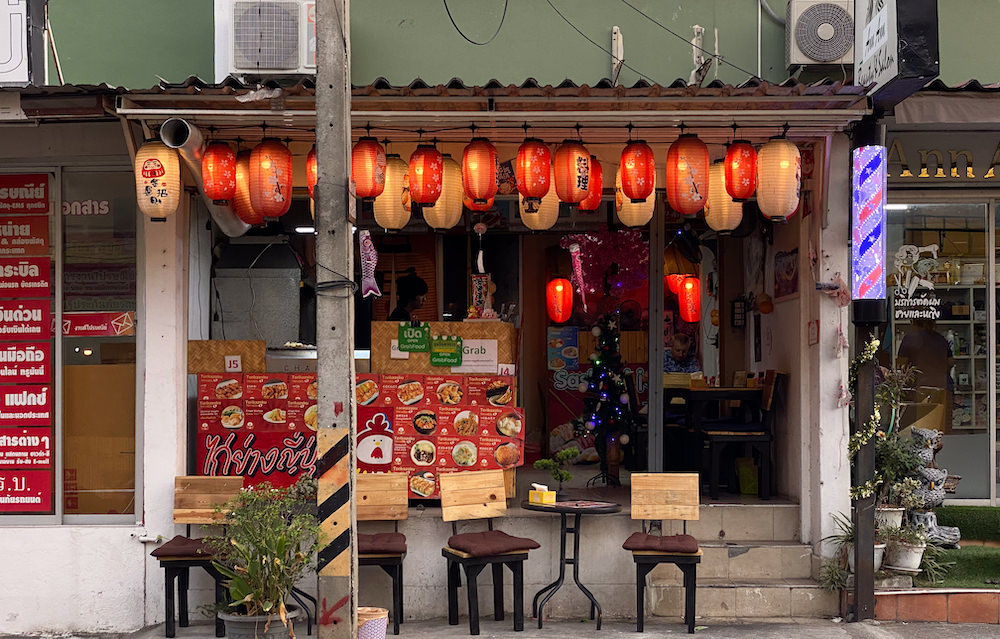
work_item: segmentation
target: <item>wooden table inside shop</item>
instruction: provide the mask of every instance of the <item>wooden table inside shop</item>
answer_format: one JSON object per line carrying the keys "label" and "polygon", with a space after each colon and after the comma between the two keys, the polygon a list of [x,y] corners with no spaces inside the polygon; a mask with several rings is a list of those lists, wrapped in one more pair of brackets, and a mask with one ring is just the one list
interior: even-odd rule
{"label": "wooden table inside shop", "polygon": [[759,410],[762,399],[762,387],[698,387],[694,388],[670,386],[664,385],[664,399],[682,398],[685,402],[688,428],[696,432],[701,430],[706,407],[713,402],[734,401],[740,401],[740,410],[744,416],[744,421],[750,421],[755,411]]}

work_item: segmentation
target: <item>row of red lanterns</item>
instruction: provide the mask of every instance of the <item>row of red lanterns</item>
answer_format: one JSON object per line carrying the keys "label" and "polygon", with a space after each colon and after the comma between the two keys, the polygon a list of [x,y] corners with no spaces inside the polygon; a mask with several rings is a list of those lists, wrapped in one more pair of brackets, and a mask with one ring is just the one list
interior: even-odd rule
{"label": "row of red lanterns", "polygon": [[[682,320],[689,323],[700,322],[701,300],[700,279],[694,276],[681,274],[672,274],[665,277],[665,282],[670,292],[678,296],[679,313]],[[548,282],[546,289],[546,306],[549,319],[556,323],[564,323],[572,317],[573,301],[573,290],[571,282],[564,278],[554,278]]]}
{"label": "row of red lanterns", "polygon": [[[206,196],[216,204],[225,205],[231,202],[238,217],[246,223],[252,225],[262,224],[265,218],[277,218],[288,212],[292,199],[292,155],[287,146],[275,139],[265,139],[251,150],[234,152],[228,143],[218,141],[210,143],[206,148],[202,160],[202,174],[203,186]],[[310,153],[307,165],[311,164],[310,191],[311,196],[315,183],[315,149]]]}

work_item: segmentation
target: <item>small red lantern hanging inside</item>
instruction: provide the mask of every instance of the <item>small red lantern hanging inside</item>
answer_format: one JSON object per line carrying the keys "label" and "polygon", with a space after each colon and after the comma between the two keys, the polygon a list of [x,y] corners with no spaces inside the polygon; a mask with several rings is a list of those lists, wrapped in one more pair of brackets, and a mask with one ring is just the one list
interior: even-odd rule
{"label": "small red lantern hanging inside", "polygon": [[695,134],[683,134],[669,147],[666,164],[666,194],[671,208],[684,216],[693,217],[704,208],[707,199],[709,174],[709,152],[707,146]]}
{"label": "small red lantern hanging inside", "polygon": [[236,163],[236,191],[234,195],[233,203],[236,215],[245,223],[253,226],[263,224],[263,217],[253,207],[251,202],[249,184],[249,167],[251,151],[242,151],[237,154]]}
{"label": "small red lantern hanging inside", "polygon": [[264,217],[279,217],[285,214],[290,208],[292,196],[292,155],[288,148],[277,139],[265,139],[251,151],[249,167],[249,187],[251,204],[256,212]]}
{"label": "small red lantern hanging inside", "polygon": [[236,187],[236,156],[229,145],[223,142],[213,142],[206,147],[202,160],[202,173],[203,185],[206,197],[212,200],[213,204],[225,206],[235,197]]}
{"label": "small red lantern hanging inside", "polygon": [[497,150],[486,138],[475,138],[463,149],[462,169],[463,187],[466,194],[476,204],[485,204],[497,194]]}
{"label": "small red lantern hanging inside", "polygon": [[381,195],[384,189],[386,173],[386,151],[374,137],[363,137],[353,146],[351,162],[352,174],[357,196],[366,201],[371,201]]}
{"label": "small red lantern hanging inside", "polygon": [[578,208],[580,212],[592,212],[597,210],[601,203],[603,192],[603,168],[596,156],[591,155],[591,162],[589,184],[587,197],[579,203]]}
{"label": "small red lantern hanging inside", "polygon": [[740,202],[746,201],[753,197],[757,183],[757,154],[753,146],[747,140],[735,140],[728,146],[725,161],[725,189],[733,201]]}
{"label": "small red lantern hanging inside", "polygon": [[644,141],[635,141],[629,143],[622,152],[620,164],[623,194],[634,203],[644,202],[653,193],[655,186],[655,165],[653,151]]}
{"label": "small red lantern hanging inside", "polygon": [[567,321],[572,314],[573,298],[573,291],[571,283],[567,279],[561,278],[557,278],[550,281],[547,286],[547,309],[550,320],[556,323],[563,323]]}
{"label": "small red lantern hanging inside", "polygon": [[308,189],[310,198],[314,198],[315,188],[318,178],[318,165],[315,144],[309,152],[307,156],[306,167],[306,173]]}
{"label": "small red lantern hanging inside", "polygon": [[588,195],[590,179],[590,166],[591,156],[587,150],[581,143],[571,140],[565,140],[556,151],[554,162],[554,177],[557,196],[562,203],[577,204],[584,200]]}
{"label": "small red lantern hanging inside", "polygon": [[480,212],[488,211],[494,207],[495,198],[491,197],[485,203],[477,203],[471,198],[466,195],[463,198],[463,205],[471,211]]}
{"label": "small red lantern hanging inside", "polygon": [[674,294],[679,294],[681,284],[688,276],[683,274],[671,274],[666,277],[669,291]]}
{"label": "small red lantern hanging inside", "polygon": [[420,144],[411,156],[409,163],[409,182],[411,201],[416,204],[432,207],[441,195],[443,184],[443,156],[434,146]]}
{"label": "small red lantern hanging inside", "polygon": [[695,277],[687,277],[682,282],[679,288],[678,300],[680,316],[683,321],[690,323],[695,323],[700,321],[700,311],[701,299],[700,280]]}
{"label": "small red lantern hanging inside", "polygon": [[523,197],[536,203],[547,194],[550,188],[551,160],[551,155],[547,146],[539,140],[530,138],[524,141],[520,146],[517,153],[516,168],[516,178],[518,191]]}

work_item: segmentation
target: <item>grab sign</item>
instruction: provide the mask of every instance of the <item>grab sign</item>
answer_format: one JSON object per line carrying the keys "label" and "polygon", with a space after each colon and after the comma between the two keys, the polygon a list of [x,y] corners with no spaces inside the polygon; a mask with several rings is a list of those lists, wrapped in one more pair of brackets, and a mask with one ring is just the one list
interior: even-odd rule
{"label": "grab sign", "polygon": [[429,325],[426,321],[416,326],[408,322],[400,322],[398,332],[398,347],[399,351],[408,352],[428,352],[430,349],[430,342]]}

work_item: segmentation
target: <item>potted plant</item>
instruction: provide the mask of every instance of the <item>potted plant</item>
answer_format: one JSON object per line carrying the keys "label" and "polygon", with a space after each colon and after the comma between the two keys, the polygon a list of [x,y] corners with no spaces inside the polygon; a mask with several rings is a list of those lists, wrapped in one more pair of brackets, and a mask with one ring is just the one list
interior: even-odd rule
{"label": "potted plant", "polygon": [[[830,541],[836,543],[838,547],[837,557],[839,566],[843,567],[845,563],[850,574],[855,572],[855,554],[854,550],[855,532],[853,521],[842,513],[832,515],[838,530],[836,534],[825,537],[822,541]],[[882,566],[886,545],[882,539],[880,533],[876,531],[874,550],[874,570],[878,571]]]}
{"label": "potted plant", "polygon": [[875,441],[875,468],[881,481],[876,501],[876,526],[881,527],[902,527],[904,513],[910,506],[903,504],[901,494],[896,490],[904,479],[915,476],[922,464],[919,455],[919,446],[909,438],[900,437],[899,431],[904,395],[916,380],[917,369],[909,365],[896,368],[879,367],[879,379],[876,388],[876,401],[879,406],[882,419]]}
{"label": "potted plant", "polygon": [[293,587],[312,568],[320,532],[315,510],[316,480],[304,478],[293,486],[286,488],[275,488],[266,482],[251,488],[246,488],[219,509],[225,514],[225,522],[207,539],[214,554],[213,566],[226,577],[230,603],[218,614],[225,621],[229,639],[278,638],[288,637],[294,639],[293,620],[300,611],[286,604]]}
{"label": "potted plant", "polygon": [[554,480],[558,482],[557,495],[562,492],[562,484],[571,480],[573,476],[569,471],[564,469],[565,465],[579,457],[580,453],[579,449],[573,445],[557,452],[552,458],[548,458],[540,459],[534,462],[534,468],[540,470],[550,471]]}
{"label": "potted plant", "polygon": [[893,527],[885,528],[882,532],[888,543],[886,562],[886,567],[890,569],[897,569],[907,572],[918,573],[920,569],[922,556],[926,546],[926,535],[922,527],[908,525],[901,527]]}

